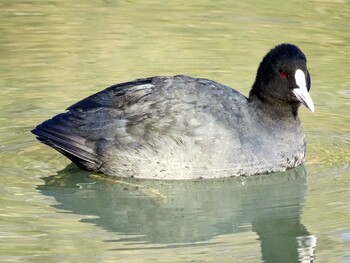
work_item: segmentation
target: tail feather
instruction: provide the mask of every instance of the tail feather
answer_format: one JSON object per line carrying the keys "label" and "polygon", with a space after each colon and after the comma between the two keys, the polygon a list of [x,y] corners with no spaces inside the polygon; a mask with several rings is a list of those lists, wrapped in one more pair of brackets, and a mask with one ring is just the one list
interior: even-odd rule
{"label": "tail feather", "polygon": [[98,157],[94,151],[94,142],[89,142],[78,134],[73,122],[68,118],[67,113],[63,113],[58,115],[53,118],[46,121],[39,125],[34,129],[31,132],[36,135],[37,139],[43,143],[55,149],[70,159],[80,167],[89,170],[96,170],[100,166],[99,163]]}

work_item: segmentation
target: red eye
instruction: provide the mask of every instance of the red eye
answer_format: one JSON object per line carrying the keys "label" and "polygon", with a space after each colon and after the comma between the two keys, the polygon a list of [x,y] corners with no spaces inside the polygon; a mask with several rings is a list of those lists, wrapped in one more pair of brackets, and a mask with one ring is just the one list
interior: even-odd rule
{"label": "red eye", "polygon": [[280,74],[281,78],[286,78],[287,76],[287,74],[285,72],[281,71],[280,70]]}

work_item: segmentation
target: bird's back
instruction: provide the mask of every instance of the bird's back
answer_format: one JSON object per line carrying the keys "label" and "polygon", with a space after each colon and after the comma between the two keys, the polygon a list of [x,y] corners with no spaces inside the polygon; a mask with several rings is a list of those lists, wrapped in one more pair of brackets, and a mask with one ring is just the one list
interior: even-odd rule
{"label": "bird's back", "polygon": [[245,97],[236,91],[213,81],[183,76],[173,77],[154,77],[116,85],[93,95],[69,107],[66,113],[60,114],[38,126],[33,132],[43,142],[58,150],[84,169],[101,172],[112,175],[127,176],[136,176],[148,177],[155,178],[170,177],[178,178],[181,173],[183,177],[190,178],[206,177],[205,173],[210,171],[219,173],[223,170],[234,169],[226,166],[232,166],[232,155],[236,155],[237,162],[241,162],[242,147],[238,129],[243,130],[239,124],[247,113],[246,106],[247,101]]}

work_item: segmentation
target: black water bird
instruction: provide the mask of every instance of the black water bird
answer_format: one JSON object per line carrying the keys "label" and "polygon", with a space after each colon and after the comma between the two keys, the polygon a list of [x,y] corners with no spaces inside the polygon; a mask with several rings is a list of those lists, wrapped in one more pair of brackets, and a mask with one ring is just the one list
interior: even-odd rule
{"label": "black water bird", "polygon": [[304,162],[306,146],[304,133],[298,115],[299,106],[303,103],[309,110],[314,111],[314,106],[309,93],[311,83],[305,56],[297,46],[290,44],[281,44],[272,49],[263,59],[258,68],[256,78],[248,98],[231,88],[211,80],[180,75],[171,77],[157,76],[114,85],[82,100],[69,107],[65,113],[59,114],[39,125],[32,131],[40,141],[52,147],[67,157],[78,166],[89,171],[104,173],[111,176],[162,179],[181,179],[212,178],[232,176],[246,176],[281,171],[298,166]]}

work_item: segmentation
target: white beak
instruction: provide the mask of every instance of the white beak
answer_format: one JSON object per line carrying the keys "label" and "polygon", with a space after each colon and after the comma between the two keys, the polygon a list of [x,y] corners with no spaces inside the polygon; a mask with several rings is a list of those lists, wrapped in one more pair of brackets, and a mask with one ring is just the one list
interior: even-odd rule
{"label": "white beak", "polygon": [[314,104],[307,89],[306,82],[306,77],[303,71],[299,69],[297,69],[295,73],[295,77],[296,83],[298,86],[298,88],[293,89],[293,92],[299,101],[311,111],[314,112]]}

